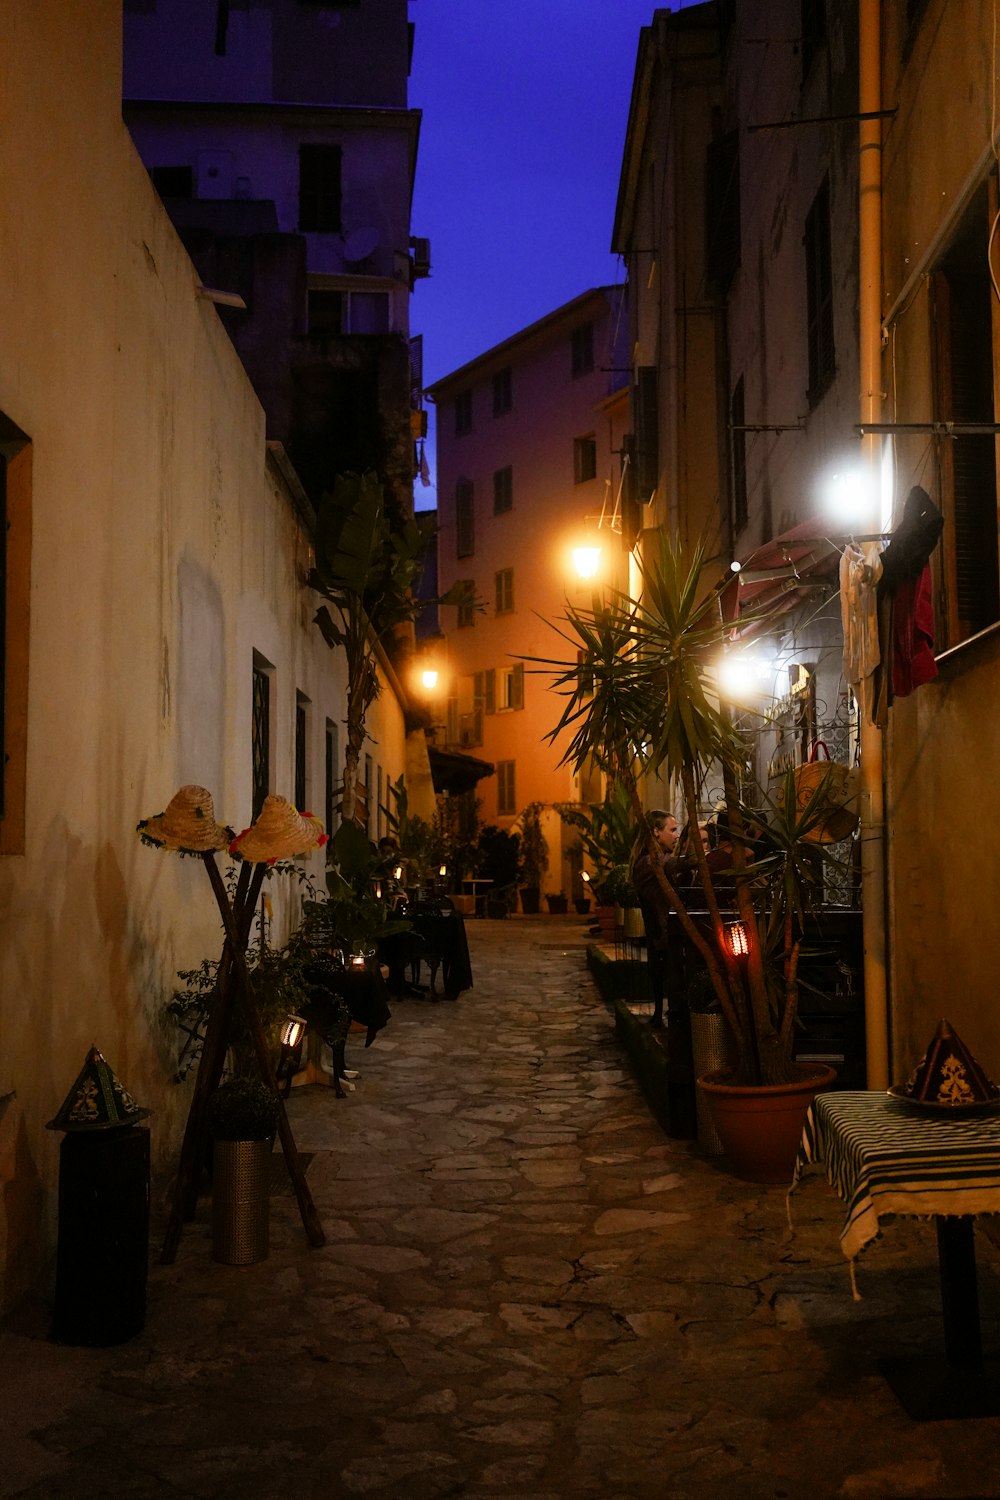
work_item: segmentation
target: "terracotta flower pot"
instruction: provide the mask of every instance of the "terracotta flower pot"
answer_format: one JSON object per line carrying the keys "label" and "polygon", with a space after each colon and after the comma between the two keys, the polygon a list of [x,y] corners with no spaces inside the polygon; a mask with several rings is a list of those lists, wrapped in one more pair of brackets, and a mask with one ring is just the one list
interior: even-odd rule
{"label": "terracotta flower pot", "polygon": [[749,1086],[732,1084],[731,1069],[714,1069],[697,1080],[697,1087],[707,1096],[713,1123],[735,1174],[745,1180],[767,1184],[790,1183],[807,1110],[816,1094],[830,1087],[836,1076],[834,1069],[823,1063],[799,1063],[800,1079],[789,1084]]}

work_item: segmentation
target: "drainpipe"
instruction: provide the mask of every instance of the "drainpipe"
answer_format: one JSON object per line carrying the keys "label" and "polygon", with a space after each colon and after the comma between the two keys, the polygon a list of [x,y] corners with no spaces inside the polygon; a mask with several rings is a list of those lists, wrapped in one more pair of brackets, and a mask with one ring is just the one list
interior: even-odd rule
{"label": "drainpipe", "polygon": [[[881,253],[882,165],[881,120],[876,116],[881,107],[881,0],[859,0],[859,217],[859,349],[860,423],[877,423],[881,416]],[[884,752],[882,731],[860,713],[861,798],[860,803],[867,1083],[868,1089],[883,1089],[889,1085],[886,938],[886,894]],[[880,493],[880,436],[866,432],[862,439],[862,460],[872,481],[872,494]],[[878,519],[872,530],[880,530]]]}

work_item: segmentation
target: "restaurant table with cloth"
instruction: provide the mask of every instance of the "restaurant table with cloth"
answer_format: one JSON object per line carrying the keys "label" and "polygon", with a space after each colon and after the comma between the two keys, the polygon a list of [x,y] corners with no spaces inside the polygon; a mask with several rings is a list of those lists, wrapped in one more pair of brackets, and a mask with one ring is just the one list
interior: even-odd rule
{"label": "restaurant table with cloth", "polygon": [[964,1113],[922,1110],[917,1104],[874,1091],[829,1093],[817,1096],[807,1114],[791,1189],[811,1167],[825,1166],[827,1179],[848,1207],[839,1242],[851,1265],[859,1253],[882,1232],[883,1221],[897,1215],[933,1217],[936,1223],[944,1332],[944,1355],[883,1359],[878,1365],[910,1416],[916,1420],[1000,1414],[1000,1361],[983,1359],[973,1224],[975,1216],[1000,1213],[1000,1115],[992,1110]]}
{"label": "restaurant table with cloth", "polygon": [[397,999],[403,992],[403,968],[409,966],[417,977],[421,963],[427,963],[430,975],[429,997],[437,999],[437,976],[440,971],[445,999],[452,999],[473,986],[472,969],[464,918],[448,901],[425,901],[410,902],[404,914],[411,927],[407,932],[395,934],[379,944],[379,957],[388,964],[390,994]]}

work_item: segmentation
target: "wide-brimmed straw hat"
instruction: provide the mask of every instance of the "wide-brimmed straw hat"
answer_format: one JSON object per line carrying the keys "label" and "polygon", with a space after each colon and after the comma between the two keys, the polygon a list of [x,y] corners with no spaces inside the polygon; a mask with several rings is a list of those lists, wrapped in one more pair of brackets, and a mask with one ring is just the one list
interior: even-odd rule
{"label": "wide-brimmed straw hat", "polygon": [[230,854],[252,863],[269,863],[310,853],[328,841],[321,820],[311,814],[300,814],[286,798],[272,793],[265,798],[261,811],[251,826],[231,840],[229,847]]}
{"label": "wide-brimmed straw hat", "polygon": [[216,823],[212,796],[205,788],[190,784],[181,787],[171,800],[165,811],[138,824],[136,830],[144,842],[170,851],[199,854],[227,849],[233,837],[233,829]]}

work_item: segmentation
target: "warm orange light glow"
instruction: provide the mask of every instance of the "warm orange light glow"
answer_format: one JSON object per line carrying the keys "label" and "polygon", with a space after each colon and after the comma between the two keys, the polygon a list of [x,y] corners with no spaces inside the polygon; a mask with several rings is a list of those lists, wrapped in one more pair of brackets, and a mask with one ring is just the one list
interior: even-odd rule
{"label": "warm orange light glow", "polygon": [[727,929],[727,938],[733,957],[742,957],[747,956],[749,951],[748,934],[745,924],[740,921],[730,923]]}
{"label": "warm orange light glow", "polygon": [[429,691],[434,689],[437,685],[439,675],[437,670],[432,668],[427,668],[422,671],[421,676],[421,682],[423,687]]}
{"label": "warm orange light glow", "polygon": [[599,571],[601,560],[601,549],[595,545],[576,546],[572,552],[572,558],[575,571],[580,579],[587,580],[595,578]]}

